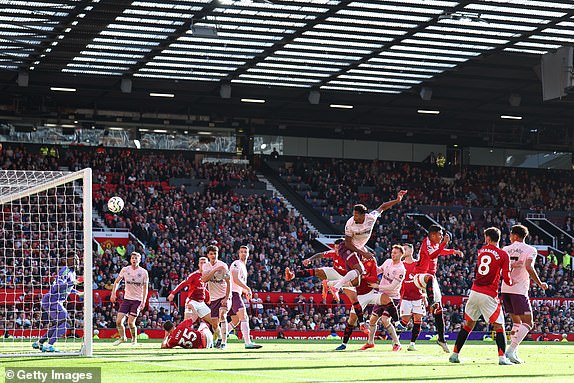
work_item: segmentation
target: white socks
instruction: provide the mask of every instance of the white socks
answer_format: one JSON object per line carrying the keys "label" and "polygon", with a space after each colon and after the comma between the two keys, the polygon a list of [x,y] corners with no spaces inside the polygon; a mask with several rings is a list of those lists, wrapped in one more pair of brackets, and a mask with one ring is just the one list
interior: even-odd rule
{"label": "white socks", "polygon": [[341,289],[345,283],[350,282],[356,278],[360,276],[359,275],[358,271],[353,269],[348,272],[347,273],[343,278],[339,279],[335,285],[333,286],[337,289]]}
{"label": "white socks", "polygon": [[249,323],[245,320],[240,322],[240,326],[242,334],[245,344],[250,344],[251,342],[250,334]]}

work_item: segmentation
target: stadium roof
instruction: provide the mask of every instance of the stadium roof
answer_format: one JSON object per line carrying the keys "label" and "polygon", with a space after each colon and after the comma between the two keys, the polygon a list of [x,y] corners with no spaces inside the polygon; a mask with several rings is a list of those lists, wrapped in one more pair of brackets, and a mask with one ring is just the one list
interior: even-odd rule
{"label": "stadium roof", "polygon": [[[528,131],[541,128],[570,129],[574,112],[571,96],[558,101],[542,103],[540,56],[566,45],[574,45],[574,0],[385,0],[378,1],[314,0],[181,0],[143,1],[101,0],[36,1],[0,0],[0,79],[4,88],[0,101],[8,106],[17,103],[23,114],[66,108],[89,108],[146,111],[260,118],[267,127],[291,121],[290,125],[331,129],[332,124],[402,128],[409,133],[422,129],[454,132],[467,129],[483,133],[508,123],[500,116],[521,117],[507,122]],[[169,99],[150,97],[150,93],[173,94]],[[53,88],[74,88],[77,92],[57,93]],[[252,105],[240,99],[266,100]],[[331,107],[352,105],[353,109]],[[422,111],[440,111],[438,115]]]}

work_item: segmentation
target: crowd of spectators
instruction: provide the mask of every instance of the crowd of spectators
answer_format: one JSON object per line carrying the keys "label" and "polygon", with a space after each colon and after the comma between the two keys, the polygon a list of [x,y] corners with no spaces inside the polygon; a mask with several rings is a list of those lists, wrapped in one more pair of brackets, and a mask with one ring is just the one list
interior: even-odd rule
{"label": "crowd of spectators", "polygon": [[[55,170],[64,167],[75,170],[90,166],[94,171],[94,183],[102,186],[94,192],[94,204],[108,226],[129,229],[138,240],[127,244],[127,254],[136,249],[143,253],[143,265],[150,273],[151,288],[163,298],[195,268],[197,257],[204,255],[209,243],[220,246],[220,259],[229,264],[233,261],[240,245],[247,244],[251,249],[248,284],[263,297],[268,292],[320,293],[320,282],[311,278],[286,282],[281,277],[286,266],[297,268],[302,259],[315,252],[314,241],[315,235],[293,211],[289,210],[281,199],[263,194],[240,195],[232,190],[240,184],[249,189],[257,180],[254,169],[243,165],[201,163],[193,155],[182,153],[165,153],[110,149],[70,149],[55,156],[47,156],[19,147],[5,147],[0,154],[0,164],[3,169]],[[481,167],[464,167],[450,179],[441,178],[438,170],[430,166],[405,163],[300,159],[293,166],[281,168],[281,175],[313,206],[328,220],[339,225],[351,214],[353,203],[362,202],[371,208],[395,197],[399,188],[409,189],[409,194],[402,203],[383,213],[369,243],[381,264],[393,243],[413,243],[416,247],[425,236],[416,219],[408,216],[408,212],[425,212],[452,233],[452,246],[464,251],[465,257],[449,256],[439,262],[440,281],[444,295],[466,295],[470,287],[474,270],[476,249],[483,244],[482,229],[493,224],[502,229],[504,243],[508,242],[509,228],[519,220],[519,209],[544,207],[572,213],[574,209],[571,174],[562,171],[540,172],[533,170]],[[268,307],[263,300],[263,310],[252,311],[251,328],[314,329],[340,329],[348,315],[348,307],[307,304],[302,306]],[[537,264],[541,277],[551,285],[545,297],[574,297],[571,269],[539,258]],[[110,290],[114,279],[127,260],[112,248],[94,254],[94,288]],[[141,315],[140,328],[160,327],[165,318],[179,319],[180,312],[150,307]],[[94,311],[96,327],[114,327],[116,313],[114,305],[104,301]],[[170,186],[169,180],[178,176],[205,180],[202,189],[191,192],[180,186]],[[106,213],[106,202],[113,195],[121,195],[126,204],[122,213],[113,215]],[[461,307],[452,307],[447,314],[447,327],[454,330],[460,325]],[[0,270],[20,268],[25,279],[23,264],[7,264],[0,257]],[[566,218],[563,225],[566,232],[573,233],[572,218]],[[564,237],[562,249],[573,253],[572,244]],[[0,272],[0,285],[10,285],[5,273]],[[529,243],[542,244],[542,239],[532,236]],[[34,276],[29,276],[24,285],[34,285]],[[545,296],[534,287],[532,296]],[[424,325],[432,331],[432,320]],[[20,318],[23,323],[32,318]],[[425,205],[435,209],[424,210]]]}

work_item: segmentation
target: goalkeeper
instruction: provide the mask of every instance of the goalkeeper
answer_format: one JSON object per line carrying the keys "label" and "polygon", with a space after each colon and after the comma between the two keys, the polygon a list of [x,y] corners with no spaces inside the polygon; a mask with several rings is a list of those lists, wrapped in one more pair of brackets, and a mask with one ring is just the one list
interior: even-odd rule
{"label": "goalkeeper", "polygon": [[66,334],[69,315],[64,304],[71,292],[83,297],[84,293],[76,290],[73,286],[81,282],[76,277],[74,266],[79,264],[79,257],[73,252],[69,252],[65,260],[65,265],[61,267],[56,278],[52,284],[48,292],[42,297],[41,304],[43,310],[48,313],[50,320],[50,325],[46,334],[38,341],[33,343],[32,347],[36,349],[41,349],[42,352],[59,352],[55,349],[54,344],[58,339]]}

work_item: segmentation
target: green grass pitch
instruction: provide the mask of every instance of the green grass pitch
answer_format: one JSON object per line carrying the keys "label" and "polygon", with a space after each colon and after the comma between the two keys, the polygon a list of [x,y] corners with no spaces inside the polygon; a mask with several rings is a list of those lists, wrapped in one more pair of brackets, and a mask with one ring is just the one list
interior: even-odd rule
{"label": "green grass pitch", "polygon": [[373,350],[358,351],[362,343],[351,342],[345,352],[332,351],[339,343],[323,341],[262,341],[264,348],[247,352],[237,340],[229,344],[227,350],[186,350],[182,349],[162,350],[158,341],[144,341],[135,346],[124,344],[118,347],[112,347],[111,342],[101,340],[94,343],[94,358],[66,357],[48,357],[6,358],[0,359],[1,366],[18,367],[102,367],[102,383],[129,382],[159,382],[163,383],[208,382],[365,382],[457,382],[465,381],[494,383],[503,382],[574,382],[574,344],[527,342],[520,347],[519,354],[527,363],[520,365],[498,366],[495,343],[471,342],[461,351],[461,365],[449,364],[447,355],[435,344],[421,341],[417,346],[419,351],[393,353],[389,342],[379,342]]}

